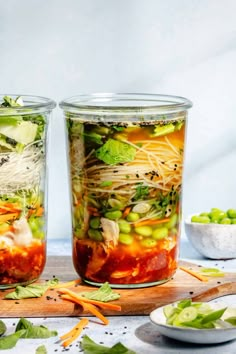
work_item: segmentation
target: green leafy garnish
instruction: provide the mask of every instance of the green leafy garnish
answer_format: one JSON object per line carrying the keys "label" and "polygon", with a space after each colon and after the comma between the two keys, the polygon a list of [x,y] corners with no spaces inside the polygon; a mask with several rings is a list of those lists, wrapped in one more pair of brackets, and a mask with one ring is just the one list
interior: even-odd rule
{"label": "green leafy garnish", "polygon": [[112,126],[113,129],[117,131],[123,131],[124,129],[124,127],[118,126]]}
{"label": "green leafy garnish", "polygon": [[96,150],[95,154],[98,159],[109,165],[117,165],[115,164],[130,162],[134,160],[136,152],[136,149],[128,144],[117,140],[112,139],[108,139],[105,144],[98,149]]}
{"label": "green leafy garnish", "polygon": [[91,300],[95,300],[105,302],[116,300],[120,298],[120,294],[117,293],[112,290],[108,282],[105,282],[98,290],[86,292],[81,293],[81,296],[83,296]]}
{"label": "green leafy garnish", "polygon": [[102,145],[103,144],[102,137],[102,136],[94,132],[89,132],[91,133],[83,133],[83,136],[86,138],[99,145]]}
{"label": "green leafy garnish", "polygon": [[23,102],[20,96],[15,99],[14,99],[9,96],[4,96],[3,99],[3,101],[1,105],[3,107],[16,107],[23,106]]}
{"label": "green leafy garnish", "polygon": [[49,338],[57,335],[57,331],[51,331],[46,327],[42,325],[40,326],[36,326],[31,323],[31,322],[24,318],[21,318],[18,323],[16,327],[16,332],[20,331],[21,330],[25,330],[21,337],[22,338]]}
{"label": "green leafy garnish", "polygon": [[126,347],[121,343],[120,342],[116,344],[110,348],[96,343],[89,337],[86,335],[85,335],[82,340],[81,343],[81,347],[84,351],[85,354],[137,354],[132,350],[131,350]]}
{"label": "green leafy garnish", "polygon": [[5,349],[10,349],[14,347],[19,339],[24,334],[25,330],[21,330],[14,333],[0,338],[0,350]]}
{"label": "green leafy garnish", "polygon": [[149,191],[149,186],[145,186],[141,183],[139,183],[136,188],[136,192],[133,198],[134,201],[141,199],[144,199],[147,195],[148,197]]}
{"label": "green leafy garnish", "polygon": [[47,350],[45,346],[46,345],[42,345],[37,348],[36,347],[36,351],[35,354],[47,354]]}
{"label": "green leafy garnish", "polygon": [[54,278],[53,280],[48,281],[44,284],[33,284],[26,286],[17,286],[15,290],[16,291],[11,292],[6,295],[5,295],[4,299],[13,299],[11,300],[30,298],[37,298],[43,296],[50,286],[58,284],[58,279]]}
{"label": "green leafy garnish", "polygon": [[0,336],[2,336],[6,331],[6,327],[5,323],[1,320],[0,321]]}
{"label": "green leafy garnish", "polygon": [[[24,318],[21,318],[17,324],[15,332],[9,335],[0,338],[0,350],[5,349],[10,349],[14,347],[19,339],[22,338],[47,338],[58,335],[56,331],[50,331],[47,327],[43,326],[34,326],[31,322]],[[40,351],[39,350],[38,354],[43,354],[47,352]]]}

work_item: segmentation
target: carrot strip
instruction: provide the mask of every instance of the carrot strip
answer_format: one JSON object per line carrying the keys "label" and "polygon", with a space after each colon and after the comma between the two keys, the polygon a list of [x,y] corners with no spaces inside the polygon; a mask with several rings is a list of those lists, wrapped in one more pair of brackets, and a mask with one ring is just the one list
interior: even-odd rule
{"label": "carrot strip", "polygon": [[182,266],[179,266],[179,270],[180,269],[185,272],[200,280],[200,281],[207,282],[208,282],[208,278],[207,277],[200,274],[189,269]]}
{"label": "carrot strip", "polygon": [[0,222],[5,222],[10,220],[15,219],[18,217],[19,213],[9,213],[1,215],[0,216]]}
{"label": "carrot strip", "polygon": [[170,218],[165,218],[163,219],[157,219],[153,220],[151,219],[145,220],[138,222],[134,223],[135,228],[136,227],[148,225],[155,225],[168,222],[169,220],[170,222]]}
{"label": "carrot strip", "polygon": [[39,207],[36,212],[35,215],[38,216],[42,216],[44,211],[44,208],[43,207]]}
{"label": "carrot strip", "polygon": [[60,288],[58,290],[59,293],[70,295],[73,299],[84,302],[85,303],[89,303],[98,306],[102,308],[107,309],[118,311],[121,311],[121,307],[120,305],[114,304],[108,302],[104,302],[96,300],[87,299],[86,297],[83,297],[68,289]]}
{"label": "carrot strip", "polygon": [[67,287],[71,287],[76,285],[80,283],[81,283],[81,279],[77,279],[67,282],[63,283],[59,283],[55,285],[50,286],[50,289],[58,288]]}
{"label": "carrot strip", "polygon": [[122,217],[124,218],[130,213],[131,209],[131,207],[126,207],[123,213]]}
{"label": "carrot strip", "polygon": [[61,344],[65,347],[71,344],[81,333],[84,328],[89,322],[89,320],[85,318],[83,319],[81,319],[79,323],[75,326],[68,332],[60,337],[61,340],[67,339]]}
{"label": "carrot strip", "polygon": [[74,302],[82,306],[84,310],[88,310],[90,312],[95,316],[101,320],[105,325],[107,325],[109,324],[109,320],[105,317],[102,314],[93,304],[87,303],[84,302],[73,297],[69,295],[62,295],[62,299],[68,300],[72,302]]}

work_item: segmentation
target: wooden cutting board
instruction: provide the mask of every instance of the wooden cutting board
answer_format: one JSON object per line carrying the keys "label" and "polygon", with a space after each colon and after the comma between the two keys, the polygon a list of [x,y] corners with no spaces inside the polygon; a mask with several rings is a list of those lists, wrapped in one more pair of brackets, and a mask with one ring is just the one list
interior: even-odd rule
{"label": "wooden cutting board", "polygon": [[[102,312],[107,315],[147,315],[154,309],[163,305],[186,298],[191,298],[196,301],[207,301],[222,296],[232,294],[236,294],[236,273],[225,273],[225,277],[209,278],[209,282],[202,282],[183,271],[178,269],[173,279],[162,285],[138,289],[114,289],[121,295],[120,299],[114,302],[121,305],[122,309],[121,312],[114,312],[110,310],[103,310]],[[0,317],[33,317],[86,316],[89,314],[82,311],[81,307],[60,299],[59,295],[56,289],[47,291],[44,296],[40,298],[17,300],[3,300],[6,293],[13,290],[8,290],[0,291]],[[74,270],[70,256],[49,256],[46,265],[45,270],[40,279],[39,283],[51,278],[54,276],[60,279],[61,282],[75,279],[79,277]],[[198,272],[201,266],[185,262],[180,261],[178,264]],[[80,285],[70,289],[79,292],[93,290],[95,288],[85,285]]]}

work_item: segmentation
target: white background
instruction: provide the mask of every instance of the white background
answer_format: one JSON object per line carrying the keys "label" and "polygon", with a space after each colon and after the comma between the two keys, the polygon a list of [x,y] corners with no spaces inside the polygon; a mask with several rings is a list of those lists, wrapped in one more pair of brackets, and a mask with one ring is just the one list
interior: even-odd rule
{"label": "white background", "polygon": [[[21,93],[47,96],[57,101],[67,97],[81,93],[102,92],[142,92],[181,95],[193,101],[194,105],[189,114],[185,168],[183,208],[183,218],[193,212],[207,210],[213,206],[225,209],[236,206],[236,31],[236,0],[59,0],[0,0],[0,84],[2,93]],[[49,238],[69,238],[71,234],[71,225],[64,129],[62,113],[58,107],[54,112],[51,127],[51,133],[49,169]]]}

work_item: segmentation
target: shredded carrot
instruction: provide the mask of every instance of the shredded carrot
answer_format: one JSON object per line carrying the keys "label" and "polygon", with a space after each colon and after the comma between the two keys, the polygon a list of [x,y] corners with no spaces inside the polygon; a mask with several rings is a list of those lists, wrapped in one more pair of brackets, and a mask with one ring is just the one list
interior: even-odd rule
{"label": "shredded carrot", "polygon": [[59,288],[58,291],[59,293],[66,294],[73,298],[75,300],[81,301],[85,303],[89,303],[100,307],[106,309],[108,309],[116,311],[121,311],[121,306],[116,304],[113,304],[109,302],[104,302],[96,300],[92,300],[85,297],[83,297],[72,291],[68,289],[64,288]]}
{"label": "shredded carrot", "polygon": [[102,321],[105,325],[107,325],[109,324],[109,320],[105,317],[103,315],[93,304],[89,303],[87,303],[78,299],[67,294],[60,296],[63,298],[61,299],[70,300],[68,301],[74,302],[82,306],[84,310],[87,310]]}
{"label": "shredded carrot", "polygon": [[130,213],[131,209],[131,207],[126,207],[123,213],[122,217],[125,218],[126,218],[126,216]]}
{"label": "shredded carrot", "polygon": [[179,266],[179,270],[180,269],[185,272],[200,280],[200,281],[207,282],[208,282],[208,278],[207,277],[200,274],[189,269],[182,266]]}
{"label": "shredded carrot", "polygon": [[61,344],[65,347],[71,344],[81,333],[84,328],[89,322],[89,320],[85,318],[82,319],[68,332],[61,336],[60,337],[61,340],[67,339]]}
{"label": "shredded carrot", "polygon": [[80,283],[81,283],[81,279],[77,279],[67,282],[63,283],[59,283],[55,285],[50,286],[50,289],[58,288],[67,287],[71,287],[76,285]]}
{"label": "shredded carrot", "polygon": [[35,214],[37,216],[42,216],[44,211],[44,208],[40,206],[37,210]]}
{"label": "shredded carrot", "polygon": [[165,218],[163,219],[149,219],[134,223],[135,228],[136,227],[148,225],[155,225],[168,222],[169,220],[170,222],[170,218]]}
{"label": "shredded carrot", "polygon": [[6,222],[10,220],[15,219],[18,217],[19,213],[18,212],[16,213],[9,213],[2,215],[0,215],[0,222]]}

